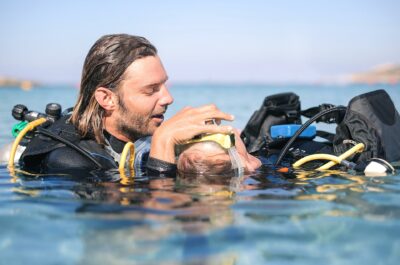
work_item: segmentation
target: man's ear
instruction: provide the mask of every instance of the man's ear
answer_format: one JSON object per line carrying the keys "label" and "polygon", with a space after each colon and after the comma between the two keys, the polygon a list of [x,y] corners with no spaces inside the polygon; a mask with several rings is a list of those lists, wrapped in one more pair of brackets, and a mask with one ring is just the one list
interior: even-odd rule
{"label": "man's ear", "polygon": [[111,111],[116,109],[117,105],[116,97],[115,93],[108,89],[103,87],[100,87],[95,90],[95,97],[100,106],[107,111]]}

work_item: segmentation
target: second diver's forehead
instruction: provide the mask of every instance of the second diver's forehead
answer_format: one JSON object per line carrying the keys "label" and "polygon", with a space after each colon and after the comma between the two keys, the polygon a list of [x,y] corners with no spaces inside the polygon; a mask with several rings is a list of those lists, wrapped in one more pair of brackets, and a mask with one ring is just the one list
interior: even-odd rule
{"label": "second diver's forehead", "polygon": [[228,155],[227,151],[221,147],[216,143],[209,141],[211,142],[202,142],[191,144],[191,146],[187,149],[185,149],[189,152],[201,152],[205,155],[207,156],[222,155]]}

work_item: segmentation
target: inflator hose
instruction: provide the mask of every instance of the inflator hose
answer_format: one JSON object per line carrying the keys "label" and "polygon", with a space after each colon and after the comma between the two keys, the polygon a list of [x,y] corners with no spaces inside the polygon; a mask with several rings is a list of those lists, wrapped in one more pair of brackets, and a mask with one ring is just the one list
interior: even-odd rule
{"label": "inflator hose", "polygon": [[46,122],[47,120],[44,118],[40,118],[38,119],[33,121],[27,124],[24,129],[20,132],[14,141],[12,147],[9,160],[8,163],[8,168],[10,169],[14,167],[14,160],[17,148],[18,148],[19,144],[25,135],[30,131],[34,129],[38,126]]}

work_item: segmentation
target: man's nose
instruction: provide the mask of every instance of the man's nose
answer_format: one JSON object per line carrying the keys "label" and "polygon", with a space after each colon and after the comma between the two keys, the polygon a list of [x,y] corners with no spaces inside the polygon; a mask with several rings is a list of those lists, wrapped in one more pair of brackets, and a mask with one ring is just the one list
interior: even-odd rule
{"label": "man's nose", "polygon": [[168,89],[165,83],[161,89],[161,96],[159,101],[160,105],[168,105],[172,104],[174,100]]}

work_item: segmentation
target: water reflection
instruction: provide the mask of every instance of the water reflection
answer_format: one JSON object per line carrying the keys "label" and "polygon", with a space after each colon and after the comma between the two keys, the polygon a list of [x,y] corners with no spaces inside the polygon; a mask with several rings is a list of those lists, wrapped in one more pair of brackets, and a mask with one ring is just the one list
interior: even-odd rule
{"label": "water reflection", "polygon": [[[357,243],[365,232],[373,227],[387,227],[391,220],[398,220],[400,216],[398,201],[400,197],[398,176],[372,177],[334,171],[324,172],[298,172],[280,173],[266,167],[255,174],[241,177],[227,176],[202,176],[180,175],[175,178],[160,178],[144,177],[126,185],[119,183],[117,174],[111,173],[90,177],[85,181],[73,176],[29,176],[17,171],[12,179],[4,169],[1,174],[0,195],[3,207],[1,215],[12,222],[6,223],[5,228],[23,217],[29,217],[23,229],[28,235],[39,228],[31,220],[40,219],[48,228],[40,232],[54,236],[57,244],[68,245],[69,252],[78,253],[79,264],[94,264],[109,262],[115,264],[137,263],[178,264],[246,264],[246,251],[250,252],[254,264],[291,259],[322,262],[324,258],[310,249],[302,249],[302,243],[319,249],[330,242],[338,242],[333,246],[338,255],[346,253],[346,247],[339,244],[344,238],[361,249],[366,246]],[[75,226],[76,231],[72,245],[66,241],[64,233],[53,221],[58,219],[64,227]],[[384,234],[375,236],[385,239],[385,246],[393,242],[392,233],[398,225],[396,221]],[[11,215],[7,211],[18,213]],[[11,239],[19,242],[15,237]]]}

